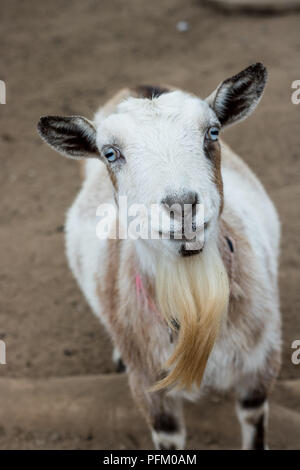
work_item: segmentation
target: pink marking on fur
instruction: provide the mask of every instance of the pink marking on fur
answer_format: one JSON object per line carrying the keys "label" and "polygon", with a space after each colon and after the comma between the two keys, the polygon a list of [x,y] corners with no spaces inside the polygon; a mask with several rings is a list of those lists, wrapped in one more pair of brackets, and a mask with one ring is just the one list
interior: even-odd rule
{"label": "pink marking on fur", "polygon": [[146,302],[146,303],[151,311],[152,310],[160,319],[161,321],[161,317],[154,303],[149,296],[145,288],[142,280],[140,274],[136,274],[136,291],[138,299],[141,299]]}

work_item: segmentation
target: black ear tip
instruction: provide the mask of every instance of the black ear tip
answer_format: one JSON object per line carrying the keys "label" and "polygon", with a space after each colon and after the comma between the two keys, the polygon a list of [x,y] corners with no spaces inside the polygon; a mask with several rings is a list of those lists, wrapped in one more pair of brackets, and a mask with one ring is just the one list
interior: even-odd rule
{"label": "black ear tip", "polygon": [[49,125],[50,117],[48,116],[42,116],[39,120],[37,126],[38,132],[41,134],[43,134],[45,130]]}
{"label": "black ear tip", "polygon": [[258,79],[266,81],[268,76],[267,68],[261,63],[259,62],[250,66],[249,68],[251,68],[251,72],[256,75]]}
{"label": "black ear tip", "polygon": [[45,128],[46,128],[46,117],[41,117],[38,122],[37,127],[38,132],[40,136],[43,136]]}
{"label": "black ear tip", "polygon": [[37,125],[38,133],[43,137],[52,127],[52,129],[57,127],[57,125],[62,118],[60,118],[57,116],[42,116],[39,120]]}

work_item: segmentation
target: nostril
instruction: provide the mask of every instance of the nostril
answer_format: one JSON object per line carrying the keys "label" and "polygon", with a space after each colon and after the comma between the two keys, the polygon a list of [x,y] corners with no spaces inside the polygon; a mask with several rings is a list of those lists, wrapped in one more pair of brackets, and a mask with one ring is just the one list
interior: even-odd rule
{"label": "nostril", "polygon": [[191,205],[193,209],[195,209],[198,202],[198,197],[197,192],[184,190],[179,192],[169,194],[160,202],[168,208],[170,208],[175,204],[177,204],[184,208],[184,205]]}

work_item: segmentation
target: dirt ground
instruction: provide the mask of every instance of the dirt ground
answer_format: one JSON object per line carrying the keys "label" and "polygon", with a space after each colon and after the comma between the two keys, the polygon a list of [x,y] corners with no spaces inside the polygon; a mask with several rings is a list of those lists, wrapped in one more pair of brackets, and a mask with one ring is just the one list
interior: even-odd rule
{"label": "dirt ground", "polygon": [[[68,269],[65,257],[63,228],[65,213],[79,189],[78,164],[57,155],[42,143],[36,132],[37,121],[42,114],[78,114],[91,117],[98,106],[121,87],[141,83],[169,83],[204,96],[210,93],[220,81],[254,62],[261,61],[269,68],[269,81],[264,98],[256,112],[244,123],[226,131],[225,139],[248,163],[261,179],[279,210],[283,231],[280,281],[284,336],[282,373],[275,394],[274,419],[270,437],[274,448],[300,448],[300,409],[296,407],[300,392],[300,367],[291,363],[291,341],[300,338],[300,291],[299,286],[300,240],[299,233],[300,107],[291,103],[291,83],[299,78],[300,14],[268,16],[225,15],[196,0],[162,0],[153,3],[145,0],[27,1],[1,0],[0,5],[0,73],[7,86],[7,105],[0,105],[1,202],[0,207],[0,244],[1,256],[0,279],[0,337],[7,345],[7,365],[0,365],[1,400],[0,405],[0,448],[133,448],[151,445],[144,425],[131,405],[124,378],[115,377],[111,360],[111,346],[106,334],[91,313]],[[204,406],[188,405],[189,446],[201,448],[237,448],[239,441],[237,424],[227,411],[227,401],[207,409],[220,409],[220,414],[214,411],[213,423]],[[102,428],[95,424],[92,411],[101,419],[102,411],[110,406],[115,418],[102,421]],[[66,425],[63,404],[70,407],[73,403],[82,413],[69,413]],[[189,31],[179,32],[175,25],[182,20],[189,21]],[[79,400],[70,384],[73,379],[84,392]],[[226,422],[226,437],[216,429]],[[99,400],[95,397],[94,380],[98,380]],[[84,414],[85,404],[89,406],[90,413]],[[103,380],[107,391],[101,395]],[[62,414],[54,412],[55,404]],[[72,425],[79,431],[72,434]],[[289,426],[295,430],[292,438]]]}

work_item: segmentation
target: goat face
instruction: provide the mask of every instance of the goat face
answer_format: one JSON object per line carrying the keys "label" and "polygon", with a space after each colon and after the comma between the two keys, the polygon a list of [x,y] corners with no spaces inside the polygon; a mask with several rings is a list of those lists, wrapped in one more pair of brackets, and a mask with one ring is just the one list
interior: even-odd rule
{"label": "goat face", "polygon": [[[43,117],[39,123],[39,134],[54,148],[64,154],[73,158],[92,157],[101,159],[106,165],[117,196],[126,196],[128,208],[137,203],[146,210],[152,232],[165,239],[161,241],[169,251],[183,255],[198,253],[201,249],[204,233],[206,239],[212,234],[223,205],[223,191],[221,171],[221,157],[218,135],[221,128],[244,118],[252,112],[261,97],[266,79],[266,71],[262,64],[256,64],[225,81],[205,101],[180,91],[171,91],[151,99],[129,98],[119,105],[116,112],[93,123],[81,117]],[[154,207],[157,212],[155,222],[151,211]],[[154,244],[153,239],[146,242]]]}
{"label": "goat face", "polygon": [[[184,229],[191,225],[183,220],[183,215],[191,221],[200,237],[202,234],[201,216],[197,227],[197,215],[202,209],[201,204],[205,209],[205,221],[211,223],[218,217],[222,199],[222,186],[220,172],[220,159],[219,144],[211,132],[216,132],[216,139],[220,124],[214,112],[207,103],[180,91],[173,91],[152,99],[142,99],[130,98],[119,106],[117,113],[110,116],[100,123],[97,129],[97,145],[107,166],[119,196],[126,196],[129,207],[137,203],[146,209],[149,223],[153,232],[164,238],[171,239],[171,242],[164,240],[166,247],[178,251],[186,234]],[[155,209],[157,217],[153,217]]]}

